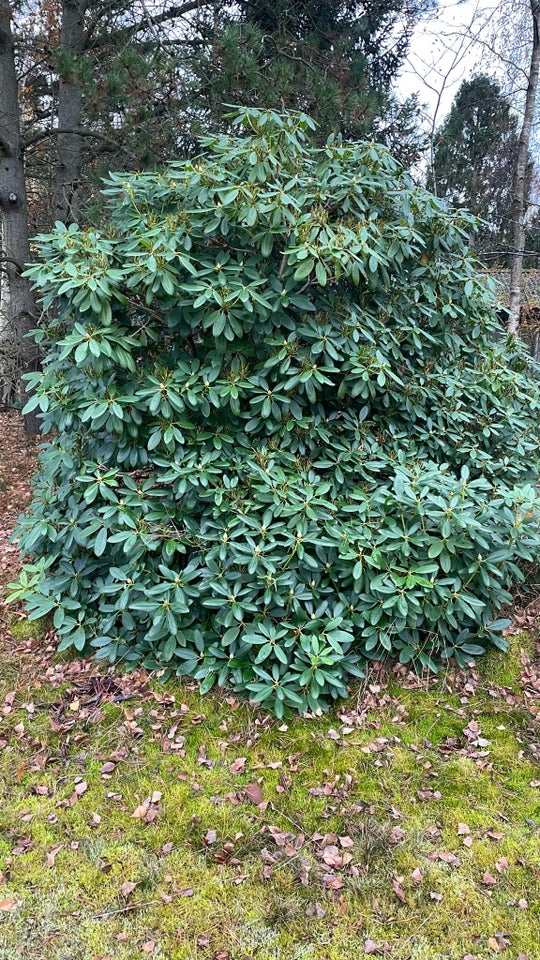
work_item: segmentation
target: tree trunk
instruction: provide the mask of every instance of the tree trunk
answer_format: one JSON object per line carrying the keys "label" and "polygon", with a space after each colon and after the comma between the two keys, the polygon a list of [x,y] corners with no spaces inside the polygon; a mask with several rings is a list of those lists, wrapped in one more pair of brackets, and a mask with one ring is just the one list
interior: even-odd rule
{"label": "tree trunk", "polygon": [[[11,12],[8,0],[0,0],[0,89],[2,93],[2,107],[0,111],[0,215],[2,242],[1,266],[3,273],[2,296],[0,307],[0,368],[5,376],[6,368],[2,360],[2,351],[6,358],[12,357],[15,366],[11,369],[16,381],[12,385],[17,387],[21,374],[35,370],[38,358],[37,347],[24,336],[36,326],[36,307],[30,284],[21,274],[30,259],[23,149],[21,134],[18,91],[11,24]],[[26,432],[37,433],[39,421],[31,413],[26,419]]]}
{"label": "tree trunk", "polygon": [[82,137],[77,132],[80,128],[83,104],[78,61],[83,52],[84,38],[84,17],[88,4],[88,0],[63,0],[62,9],[62,19],[59,60],[58,129],[66,132],[58,134],[57,142],[58,160],[55,178],[55,219],[68,224],[78,221],[78,201],[82,162]]}
{"label": "tree trunk", "polygon": [[540,64],[540,0],[530,0],[533,28],[533,44],[530,64],[523,122],[519,137],[517,158],[513,186],[512,213],[513,235],[513,247],[511,269],[508,333],[516,333],[519,326],[521,291],[521,283],[525,243],[525,227],[528,155],[531,131],[535,110]]}

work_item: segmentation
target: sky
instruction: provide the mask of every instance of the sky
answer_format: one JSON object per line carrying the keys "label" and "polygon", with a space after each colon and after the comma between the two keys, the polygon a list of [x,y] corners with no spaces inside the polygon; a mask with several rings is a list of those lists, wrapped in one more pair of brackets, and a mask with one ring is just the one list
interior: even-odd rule
{"label": "sky", "polygon": [[[419,93],[420,103],[427,105],[424,116],[426,127],[438,127],[447,115],[455,95],[462,81],[480,71],[496,72],[496,65],[492,57],[486,62],[485,36],[491,13],[496,5],[495,0],[439,0],[439,9],[424,19],[416,28],[411,44],[408,61],[401,73],[398,86],[399,93],[404,98],[413,93]],[[481,65],[481,56],[485,59]]]}

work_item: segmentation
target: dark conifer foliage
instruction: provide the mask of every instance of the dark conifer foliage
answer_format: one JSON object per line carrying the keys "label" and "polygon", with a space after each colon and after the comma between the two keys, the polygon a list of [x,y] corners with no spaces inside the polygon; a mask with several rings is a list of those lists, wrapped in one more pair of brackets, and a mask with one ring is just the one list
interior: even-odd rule
{"label": "dark conifer foliage", "polygon": [[[511,254],[512,240],[512,191],[518,141],[518,117],[514,114],[497,81],[485,75],[480,75],[461,84],[447,119],[436,135],[432,169],[428,181],[428,186],[455,207],[466,207],[483,221],[475,238],[475,248],[479,255],[491,262],[508,263]],[[529,164],[529,186],[532,175],[532,163]]]}

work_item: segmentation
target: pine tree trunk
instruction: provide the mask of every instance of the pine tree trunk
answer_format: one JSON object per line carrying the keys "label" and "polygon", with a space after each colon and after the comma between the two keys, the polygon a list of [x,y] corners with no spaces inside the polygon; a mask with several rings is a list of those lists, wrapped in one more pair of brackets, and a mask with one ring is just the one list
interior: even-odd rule
{"label": "pine tree trunk", "polygon": [[512,215],[513,231],[513,247],[511,267],[508,333],[516,333],[519,326],[522,274],[525,243],[525,226],[528,154],[537,93],[540,64],[540,0],[530,0],[533,28],[533,46],[530,64],[523,122],[519,137],[518,150],[513,187]]}
{"label": "pine tree trunk", "polygon": [[64,55],[68,62],[60,65],[60,72],[58,102],[58,129],[65,132],[59,134],[57,140],[58,161],[55,178],[55,219],[68,224],[78,221],[78,201],[82,162],[82,137],[76,132],[80,129],[82,112],[82,93],[77,61],[83,52],[84,40],[84,15],[88,5],[88,0],[63,0],[60,48],[60,56]]}
{"label": "pine tree trunk", "polygon": [[[5,363],[2,370],[2,353],[7,360],[11,355],[17,382],[22,373],[35,369],[38,359],[37,348],[25,336],[36,324],[36,311],[34,297],[29,283],[21,274],[30,258],[23,149],[21,134],[18,91],[11,26],[11,12],[8,0],[0,0],[0,85],[2,104],[0,111],[0,214],[2,245],[2,275],[0,311],[0,370],[3,380],[8,372]],[[27,433],[37,433],[39,421],[31,413],[26,419]]]}

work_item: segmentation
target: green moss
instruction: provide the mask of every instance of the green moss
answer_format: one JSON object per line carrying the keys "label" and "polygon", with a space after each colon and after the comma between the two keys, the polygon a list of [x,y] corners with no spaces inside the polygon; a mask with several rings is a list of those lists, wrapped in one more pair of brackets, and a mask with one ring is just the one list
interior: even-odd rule
{"label": "green moss", "polygon": [[12,620],[9,626],[9,630],[12,636],[17,640],[34,639],[38,639],[44,636],[51,625],[51,621],[49,617],[43,617],[32,620],[27,618],[16,620]]}
{"label": "green moss", "polygon": [[508,636],[509,649],[505,652],[492,648],[485,656],[481,658],[478,664],[479,673],[484,683],[492,687],[505,686],[514,691],[519,691],[520,678],[523,668],[521,656],[533,657],[534,653],[535,639],[529,631],[520,631]]}
{"label": "green moss", "polygon": [[[337,714],[316,722],[297,718],[284,725],[261,717],[245,704],[234,710],[216,695],[203,699],[187,686],[167,685],[165,692],[175,695],[177,704],[159,704],[165,690],[156,686],[157,701],[102,704],[94,719],[74,713],[66,730],[51,729],[61,695],[56,691],[49,701],[39,689],[33,714],[23,706],[31,699],[26,685],[16,692],[13,710],[2,718],[0,733],[8,742],[0,754],[0,798],[2,802],[1,858],[10,864],[1,896],[22,901],[18,910],[0,916],[0,959],[9,960],[19,955],[84,960],[108,956],[121,960],[143,958],[142,945],[154,940],[153,956],[175,960],[207,960],[221,950],[236,960],[358,960],[366,939],[389,944],[396,960],[461,960],[467,952],[482,960],[492,960],[489,938],[508,930],[511,942],[504,955],[514,960],[520,951],[534,958],[540,931],[540,798],[537,770],[524,738],[528,721],[525,708],[483,688],[466,703],[440,689],[398,692],[406,720],[396,724],[396,701],[369,715],[363,725],[344,733]],[[335,891],[325,884],[332,871],[321,863],[321,837],[328,834],[352,838],[353,867],[334,874],[344,885]],[[156,791],[162,794],[153,823],[132,816],[138,806]],[[474,719],[487,745],[472,748],[464,731]],[[264,805],[245,802],[245,788],[260,782]],[[287,854],[276,844],[270,827],[291,835]],[[100,771],[105,760],[124,751],[108,776]],[[182,749],[172,749],[168,732],[175,722]],[[88,783],[78,800],[72,798],[78,777]],[[460,824],[467,824],[471,846],[464,845]],[[401,902],[392,888],[397,877],[406,902]],[[232,765],[239,756],[247,759],[238,773]],[[138,732],[129,726],[134,715]]]}

